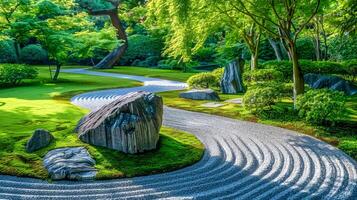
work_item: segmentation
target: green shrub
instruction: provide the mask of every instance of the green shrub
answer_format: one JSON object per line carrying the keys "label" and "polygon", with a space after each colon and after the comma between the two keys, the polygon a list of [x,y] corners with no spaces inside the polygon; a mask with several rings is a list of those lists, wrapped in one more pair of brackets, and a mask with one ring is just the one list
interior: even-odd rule
{"label": "green shrub", "polygon": [[346,72],[342,64],[337,62],[325,61],[315,61],[303,60],[298,61],[300,62],[301,68],[304,74],[309,73],[329,74],[345,74]]}
{"label": "green shrub", "polygon": [[311,60],[316,59],[315,50],[314,45],[310,37],[305,37],[297,40],[296,45],[298,56],[300,59],[304,59]]}
{"label": "green shrub", "polygon": [[20,64],[2,64],[4,65],[0,65],[0,84],[4,86],[15,86],[21,84],[22,80],[25,79],[35,79],[38,73],[36,69],[37,68],[35,68]]}
{"label": "green shrub", "polygon": [[290,81],[292,77],[292,63],[288,61],[268,61],[264,63],[263,62],[262,68],[265,69],[273,69],[282,73],[283,75],[284,80]]}
{"label": "green shrub", "polygon": [[178,60],[172,59],[163,59],[165,60],[160,60],[158,63],[159,68],[166,69],[173,69],[177,67],[178,65]]}
{"label": "green shrub", "polygon": [[202,73],[196,74],[192,76],[187,80],[187,84],[188,84],[190,88],[215,88],[219,87],[219,81],[217,81],[217,77],[212,74],[213,73],[208,72],[204,72]]}
{"label": "green shrub", "polygon": [[44,64],[47,59],[47,53],[40,45],[36,45],[32,44],[21,49],[21,61],[27,64]]}
{"label": "green shrub", "polygon": [[134,65],[147,67],[148,66],[150,67],[157,66],[158,62],[160,58],[159,56],[149,56],[151,57],[147,57],[144,61],[141,61],[139,60],[138,64],[134,64],[134,61],[133,64]]}
{"label": "green shrub", "polygon": [[211,72],[213,76],[215,76],[217,82],[220,83],[222,78],[223,78],[224,71],[224,67],[220,68],[218,68],[214,70]]}
{"label": "green shrub", "polygon": [[16,62],[16,55],[14,46],[12,41],[8,40],[6,41],[0,41],[0,63],[12,63]]}
{"label": "green shrub", "polygon": [[297,100],[297,108],[299,112],[299,116],[303,118],[307,121],[314,124],[322,124],[326,125],[328,122],[333,124],[341,118],[344,112],[345,108],[345,102],[346,100],[344,94],[341,92],[333,91],[326,89],[322,89],[320,90],[310,90],[304,94],[299,96]]}
{"label": "green shrub", "polygon": [[[120,64],[123,65],[132,65],[135,60],[145,61],[147,58],[152,57],[160,57],[161,55],[161,51],[164,45],[160,38],[156,38],[151,36],[135,34],[128,37],[128,40],[129,46],[123,57],[120,60]],[[156,66],[157,64],[158,63],[151,64],[152,66]]]}
{"label": "green shrub", "polygon": [[212,62],[214,60],[214,56],[216,52],[214,48],[215,47],[203,47],[199,49],[193,56],[193,60],[208,62]]}
{"label": "green shrub", "polygon": [[279,87],[271,85],[258,85],[260,86],[250,87],[243,97],[243,104],[245,109],[249,110],[254,113],[259,113],[265,110],[271,110],[272,106],[273,105],[280,99],[281,95],[281,93]]}
{"label": "green shrub", "polygon": [[356,79],[357,73],[357,59],[353,59],[351,60],[347,60],[342,63],[344,67],[344,69],[345,69],[349,76],[351,76],[351,80],[354,81]]}
{"label": "green shrub", "polygon": [[250,84],[263,82],[274,81],[279,82],[283,80],[283,73],[274,69],[259,69],[251,71],[246,71],[243,75],[245,81]]}
{"label": "green shrub", "polygon": [[356,50],[357,52],[357,35],[346,35],[344,36],[332,38],[329,42],[329,55],[331,59],[339,61],[353,59],[357,59],[357,55]]}
{"label": "green shrub", "polygon": [[[300,60],[299,63],[303,74],[311,73],[326,74],[347,74],[346,70],[341,63],[328,61],[318,61]],[[293,69],[292,66],[292,62],[288,61],[266,61],[262,66],[263,69],[274,69],[281,72],[283,75],[284,80],[288,81],[292,80]]]}

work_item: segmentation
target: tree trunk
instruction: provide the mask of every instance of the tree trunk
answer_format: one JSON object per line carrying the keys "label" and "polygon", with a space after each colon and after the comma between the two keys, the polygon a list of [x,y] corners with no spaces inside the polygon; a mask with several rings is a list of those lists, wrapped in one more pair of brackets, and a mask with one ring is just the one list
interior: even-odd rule
{"label": "tree trunk", "polygon": [[15,39],[14,44],[15,51],[16,57],[16,63],[19,63],[20,61],[20,55],[21,57],[20,52],[20,45],[19,44]]}
{"label": "tree trunk", "polygon": [[258,63],[258,54],[259,53],[255,52],[251,54],[251,64],[250,62],[251,69],[252,71],[256,69],[257,69],[258,65],[257,67]]}
{"label": "tree trunk", "polygon": [[279,46],[279,42],[274,41],[273,39],[269,38],[269,40],[268,38],[269,42],[273,49],[277,60],[280,61],[282,60],[282,56],[280,47]]}
{"label": "tree trunk", "polygon": [[293,94],[294,104],[294,108],[296,108],[296,104],[297,96],[304,93],[304,81],[302,72],[298,61],[298,57],[296,47],[296,45],[294,41],[289,41],[289,50],[291,57],[293,65],[293,79],[294,85]]}
{"label": "tree trunk", "polygon": [[56,63],[56,68],[54,76],[52,78],[53,81],[57,81],[59,76],[60,70],[62,65],[60,63]]}
{"label": "tree trunk", "polygon": [[319,19],[317,15],[315,25],[315,34],[316,34],[314,39],[315,41],[314,40],[315,54],[316,60],[319,61],[321,60],[321,45],[320,36]]}
{"label": "tree trunk", "polygon": [[111,20],[112,25],[116,28],[116,38],[124,43],[121,44],[105,57],[95,66],[95,68],[104,69],[108,68],[112,68],[114,64],[118,62],[119,60],[123,55],[127,49],[128,47],[128,41],[126,33],[124,28],[119,18],[118,14],[118,10],[120,2],[121,1],[117,1],[111,0],[113,1],[107,1],[112,4],[114,8],[112,9],[102,10],[98,10],[96,11],[86,5],[81,5],[86,9],[87,9],[89,14],[93,16],[109,16]]}
{"label": "tree trunk", "polygon": [[126,33],[124,29],[118,16],[118,12],[117,9],[113,9],[112,11],[107,14],[110,16],[112,24],[116,29],[117,30],[117,34],[116,34],[118,39],[124,42],[125,43],[121,44],[110,53],[98,63],[95,67],[95,68],[104,69],[113,68],[113,65],[119,61],[119,60],[124,54],[128,47],[128,41]]}

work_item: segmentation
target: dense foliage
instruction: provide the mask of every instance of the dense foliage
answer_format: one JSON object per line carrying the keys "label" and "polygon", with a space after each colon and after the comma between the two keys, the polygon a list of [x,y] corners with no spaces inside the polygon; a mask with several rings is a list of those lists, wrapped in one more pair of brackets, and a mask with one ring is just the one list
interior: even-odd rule
{"label": "dense foliage", "polygon": [[249,88],[248,91],[244,94],[243,98],[244,102],[244,107],[248,110],[254,113],[259,113],[266,110],[271,110],[273,105],[279,100],[281,96],[281,92],[280,88],[276,85],[259,85]]}
{"label": "dense foliage", "polygon": [[[352,76],[355,74],[354,70],[355,64],[353,64],[356,60],[346,61],[344,63],[340,63],[331,61],[317,61],[301,60],[300,63],[302,71],[305,75],[306,73],[329,74],[334,74],[343,75],[347,74]],[[262,68],[267,69],[273,69],[279,71],[284,74],[283,75],[284,79],[288,81],[292,79],[292,63],[288,61],[268,61],[262,64]]]}
{"label": "dense foliage", "polygon": [[190,88],[206,88],[219,87],[219,83],[216,78],[213,74],[208,72],[203,72],[205,73],[201,73],[191,76],[187,81],[187,82]]}
{"label": "dense foliage", "polygon": [[252,84],[260,83],[264,82],[271,81],[281,82],[283,79],[283,73],[279,71],[276,69],[259,69],[252,71],[248,71],[244,73],[244,79],[247,83]]}
{"label": "dense foliage", "polygon": [[0,41],[0,63],[11,63],[16,62],[16,56],[14,47],[12,43],[13,43],[12,41],[8,40],[2,40],[4,41]]}
{"label": "dense foliage", "polygon": [[21,49],[21,61],[27,64],[45,64],[48,59],[47,53],[40,45],[36,45],[32,44]]}
{"label": "dense foliage", "polygon": [[316,124],[325,125],[329,123],[334,123],[341,119],[343,115],[345,108],[345,97],[343,93],[326,89],[320,90],[310,90],[303,95],[299,96],[297,103],[297,108],[299,112],[299,116],[303,118],[307,121]]}
{"label": "dense foliage", "polygon": [[9,86],[15,86],[21,84],[24,79],[35,79],[38,73],[36,69],[36,68],[25,65],[19,64],[2,64],[4,65],[0,65],[0,86],[6,87]]}
{"label": "dense foliage", "polygon": [[187,80],[187,84],[188,84],[190,88],[204,88],[219,89],[220,87],[220,83],[223,76],[224,70],[224,68],[218,68],[210,72],[205,72],[196,74],[192,76]]}

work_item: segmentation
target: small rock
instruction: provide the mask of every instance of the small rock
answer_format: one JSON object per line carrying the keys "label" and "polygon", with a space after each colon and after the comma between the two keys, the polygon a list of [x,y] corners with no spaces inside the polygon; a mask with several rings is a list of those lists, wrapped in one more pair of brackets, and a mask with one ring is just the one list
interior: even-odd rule
{"label": "small rock", "polygon": [[62,148],[53,150],[47,153],[43,160],[44,166],[47,170],[52,180],[60,180],[64,179],[75,180],[91,180],[95,178],[96,174],[96,169],[94,168],[95,162],[91,157],[87,150],[83,147],[77,147],[73,148]]}
{"label": "small rock", "polygon": [[30,153],[42,148],[48,146],[54,138],[51,133],[43,129],[36,129],[32,136],[28,141],[26,147],[26,151]]}
{"label": "small rock", "polygon": [[180,95],[179,95],[181,98],[197,100],[210,100],[219,101],[220,99],[217,92],[214,91],[210,89],[199,90],[193,89],[195,90],[192,90],[180,93]]}

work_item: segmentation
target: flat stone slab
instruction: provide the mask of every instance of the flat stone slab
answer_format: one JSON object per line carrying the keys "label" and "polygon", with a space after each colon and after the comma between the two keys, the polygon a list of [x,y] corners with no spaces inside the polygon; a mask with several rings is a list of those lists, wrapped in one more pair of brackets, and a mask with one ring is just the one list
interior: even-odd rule
{"label": "flat stone slab", "polygon": [[219,101],[220,99],[218,95],[218,93],[211,89],[203,89],[201,90],[195,89],[184,92],[181,92],[179,96],[182,98],[196,100],[208,100]]}
{"label": "flat stone slab", "polygon": [[238,104],[242,104],[243,102],[243,98],[237,98],[235,99],[231,99],[224,101],[228,103]]}
{"label": "flat stone slab", "polygon": [[220,103],[214,102],[210,102],[208,103],[203,104],[200,106],[210,108],[215,108],[220,107],[225,105]]}
{"label": "flat stone slab", "polygon": [[62,148],[53,150],[48,152],[44,158],[43,163],[49,174],[52,180],[60,180],[64,179],[75,180],[93,180],[96,175],[96,169],[94,168],[95,162],[91,157],[87,150],[83,147],[76,147],[74,148]]}

